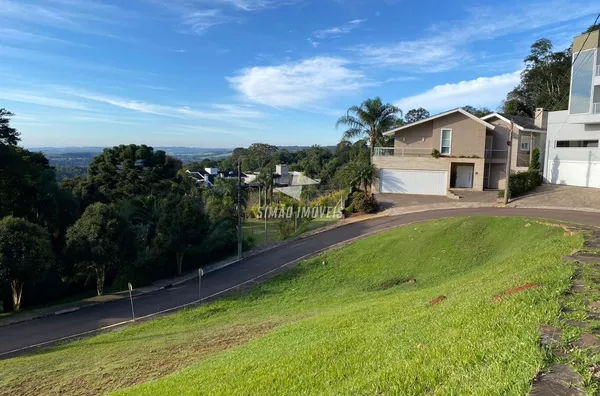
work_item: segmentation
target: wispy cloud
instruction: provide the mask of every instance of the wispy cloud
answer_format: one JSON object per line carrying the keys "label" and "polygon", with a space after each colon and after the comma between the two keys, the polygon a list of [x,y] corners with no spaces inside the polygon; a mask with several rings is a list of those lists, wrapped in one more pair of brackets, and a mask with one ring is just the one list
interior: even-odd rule
{"label": "wispy cloud", "polygon": [[344,34],[350,33],[352,31],[357,28],[367,20],[365,19],[356,19],[346,23],[342,25],[328,28],[322,30],[318,30],[313,33],[313,36],[319,39],[322,39],[334,37],[338,37]]}
{"label": "wispy cloud", "polygon": [[65,109],[78,110],[89,110],[86,106],[78,102],[56,98],[55,96],[46,96],[33,92],[26,91],[0,90],[0,99],[10,101],[46,106]]}
{"label": "wispy cloud", "polygon": [[425,92],[412,96],[403,98],[396,102],[397,106],[404,110],[414,108],[423,107],[431,111],[440,111],[467,105],[480,106],[497,107],[511,89],[520,82],[520,71],[489,77],[481,77],[476,79],[454,83],[445,84],[436,86]]}
{"label": "wispy cloud", "polygon": [[204,10],[198,10],[185,14],[182,18],[182,24],[188,28],[188,29],[197,34],[203,34],[211,27],[230,22],[234,20],[234,18],[223,14],[221,10],[217,9],[208,9]]}
{"label": "wispy cloud", "polygon": [[88,61],[73,58],[66,56],[51,54],[39,51],[13,47],[0,44],[0,52],[4,58],[16,58],[23,59],[27,62],[41,64],[45,67],[58,67],[62,69],[81,69],[98,73],[111,73],[127,75],[139,77],[143,75],[148,76],[156,76],[152,73],[143,71],[121,68],[103,64],[98,62]]}
{"label": "wispy cloud", "polygon": [[375,85],[361,72],[350,68],[347,61],[340,58],[317,57],[296,63],[288,63],[276,66],[254,67],[241,70],[236,76],[227,79],[235,90],[239,92],[248,100],[270,106],[275,107],[306,108],[316,104],[326,99],[356,92],[366,86]]}
{"label": "wispy cloud", "polygon": [[211,104],[203,107],[177,106],[164,105],[104,94],[66,87],[55,86],[53,88],[61,94],[80,98],[88,101],[100,103],[123,109],[145,114],[187,120],[207,120],[236,125],[247,128],[255,128],[259,126],[254,122],[263,119],[265,114],[249,105],[243,104],[239,105],[235,104]]}
{"label": "wispy cloud", "polygon": [[253,11],[265,9],[272,8],[298,3],[299,0],[200,0],[206,3],[224,4],[228,4],[238,9],[246,11]]}
{"label": "wispy cloud", "polygon": [[18,29],[6,28],[0,28],[0,40],[8,42],[32,42],[48,44],[52,43],[56,44],[75,45],[80,45],[70,41],[36,33],[30,31],[26,31]]}
{"label": "wispy cloud", "polygon": [[[513,5],[515,4],[490,7],[480,7],[468,9],[466,18],[458,21],[446,21],[430,27],[426,36],[381,44],[370,44],[356,46],[350,49],[355,52],[362,63],[393,68],[407,69],[423,72],[439,72],[453,69],[477,58],[468,47],[474,42],[494,39],[512,34],[525,32],[573,20],[597,13],[597,6],[586,1],[554,0],[550,1]],[[493,21],[493,23],[482,23],[482,21]]]}
{"label": "wispy cloud", "polygon": [[[41,4],[35,3],[30,0],[0,0],[0,17],[5,21],[20,25],[25,24],[32,26],[47,26],[58,29],[73,31],[84,34],[98,35],[116,39],[122,39],[120,35],[114,33],[115,27],[122,23],[123,19],[134,19],[138,16],[118,6],[91,1],[57,0],[48,0]],[[107,26],[111,27],[110,31]]]}

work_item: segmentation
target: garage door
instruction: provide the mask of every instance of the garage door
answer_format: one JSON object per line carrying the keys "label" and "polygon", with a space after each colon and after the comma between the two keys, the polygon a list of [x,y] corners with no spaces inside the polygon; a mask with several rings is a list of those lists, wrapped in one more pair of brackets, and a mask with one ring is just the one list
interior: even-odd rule
{"label": "garage door", "polygon": [[575,186],[590,187],[600,188],[600,163],[592,161],[591,162],[583,161],[564,161],[566,160],[557,161],[549,160],[547,176],[549,182],[553,184],[559,184]]}
{"label": "garage door", "polygon": [[397,170],[383,169],[381,173],[381,193],[394,193],[415,194],[438,195],[446,195],[447,191],[447,171]]}

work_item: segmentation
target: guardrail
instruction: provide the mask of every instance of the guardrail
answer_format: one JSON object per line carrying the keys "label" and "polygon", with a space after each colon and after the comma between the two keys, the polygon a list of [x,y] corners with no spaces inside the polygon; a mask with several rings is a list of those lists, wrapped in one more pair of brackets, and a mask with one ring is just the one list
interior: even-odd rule
{"label": "guardrail", "polygon": [[431,156],[432,148],[419,148],[383,147],[375,147],[373,155],[376,156],[389,156],[412,157],[424,157]]}
{"label": "guardrail", "polygon": [[507,150],[505,149],[485,149],[485,159],[506,159],[507,157]]}

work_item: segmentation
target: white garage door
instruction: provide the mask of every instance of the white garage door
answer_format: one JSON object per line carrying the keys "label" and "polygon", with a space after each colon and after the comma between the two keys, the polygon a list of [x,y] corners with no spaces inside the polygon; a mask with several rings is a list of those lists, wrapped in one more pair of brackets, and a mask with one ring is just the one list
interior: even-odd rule
{"label": "white garage door", "polygon": [[394,193],[415,194],[438,195],[446,195],[447,175],[446,171],[399,170],[383,169],[381,173],[381,193]]}
{"label": "white garage door", "polygon": [[548,181],[553,184],[559,184],[575,186],[590,187],[600,188],[600,163],[592,161],[591,162],[583,161],[564,161],[566,160],[557,161],[549,160],[548,163],[548,174],[547,172]]}

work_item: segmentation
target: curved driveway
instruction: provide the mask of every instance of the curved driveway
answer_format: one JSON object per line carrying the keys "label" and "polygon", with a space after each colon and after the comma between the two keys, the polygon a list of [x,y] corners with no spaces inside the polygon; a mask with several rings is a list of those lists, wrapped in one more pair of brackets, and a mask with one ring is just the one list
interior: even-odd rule
{"label": "curved driveway", "polygon": [[[600,213],[593,213],[562,210],[521,209],[517,208],[477,208],[473,209],[448,209],[414,213],[391,217],[383,217],[361,222],[353,223],[291,242],[247,258],[242,261],[202,277],[202,299],[212,299],[226,292],[264,280],[283,270],[285,265],[305,256],[358,237],[411,223],[448,217],[471,216],[515,216],[552,219],[600,227]],[[79,335],[130,320],[131,316],[131,309],[129,300],[120,300],[82,309],[68,314],[51,316],[6,326],[0,328],[0,358],[7,358],[30,351],[36,346],[63,338]],[[199,300],[197,279],[175,287],[140,296],[134,298],[136,316],[140,317],[175,308]]]}

